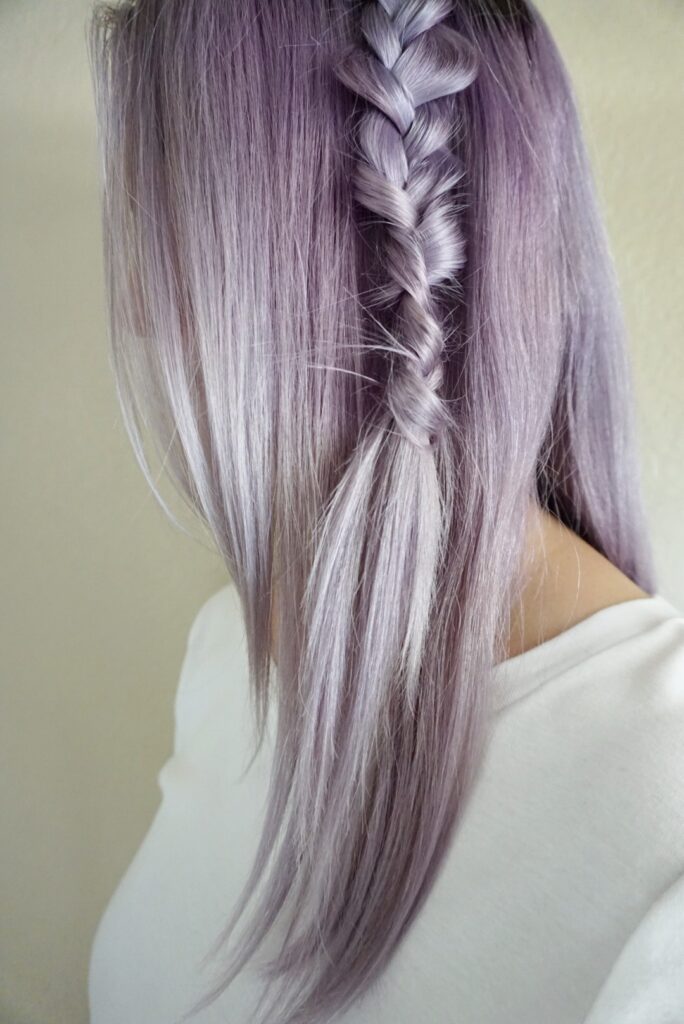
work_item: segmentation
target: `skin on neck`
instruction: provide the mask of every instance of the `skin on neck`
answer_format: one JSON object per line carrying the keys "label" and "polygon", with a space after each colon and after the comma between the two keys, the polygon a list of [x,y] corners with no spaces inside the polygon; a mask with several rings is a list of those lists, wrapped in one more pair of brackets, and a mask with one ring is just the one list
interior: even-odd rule
{"label": "skin on neck", "polygon": [[[605,607],[649,596],[606,558],[550,514],[531,502],[529,509],[527,531],[522,571],[523,583],[518,598],[512,605],[508,639],[504,657],[516,656],[556,636]],[[278,601],[275,593],[273,603],[271,650],[277,651],[278,623]]]}
{"label": "skin on neck", "polygon": [[532,503],[529,510],[526,545],[523,563],[523,583],[519,598],[512,608],[506,657],[514,657],[558,635],[603,608],[616,604],[649,596],[606,558],[550,514]]}

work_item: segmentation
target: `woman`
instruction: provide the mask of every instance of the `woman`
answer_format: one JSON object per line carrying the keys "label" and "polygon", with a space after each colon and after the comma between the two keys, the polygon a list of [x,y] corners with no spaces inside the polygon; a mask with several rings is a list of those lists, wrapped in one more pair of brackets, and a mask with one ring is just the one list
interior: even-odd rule
{"label": "woman", "polygon": [[91,34],[104,164],[105,231],[115,370],[129,434],[152,487],[144,440],[151,435],[181,493],[212,534],[233,580],[201,609],[192,628],[177,698],[175,751],[159,776],[163,800],[148,835],[101,921],[90,965],[92,1024],[178,1021],[289,1024],[329,1021],[452,1024],[595,1024],[684,1020],[684,984],[679,962],[684,924],[684,620],[656,590],[637,481],[625,347],[615,288],[570,89],[558,54],[539,15],[524,0],[279,0],[138,0],[98,9]]}

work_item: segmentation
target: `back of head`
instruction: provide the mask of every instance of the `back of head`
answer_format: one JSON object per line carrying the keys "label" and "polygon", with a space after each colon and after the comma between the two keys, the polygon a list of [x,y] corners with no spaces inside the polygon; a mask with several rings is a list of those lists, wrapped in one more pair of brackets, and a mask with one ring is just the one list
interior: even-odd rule
{"label": "back of head", "polygon": [[[280,1024],[325,1019],[358,996],[383,969],[429,892],[470,790],[486,736],[488,675],[503,646],[530,500],[550,510],[647,591],[653,582],[636,481],[627,365],[619,307],[572,96],[559,55],[539,15],[524,0],[294,0],[270,4],[211,0],[140,0],[99,7],[91,29],[104,169],[104,220],[114,362],[126,423],[141,465],[157,494],[143,445],[149,432],[182,494],[210,529],[242,597],[258,726],[263,730],[270,698],[277,704],[274,770],[262,841],[247,889],[220,941],[238,936],[220,991],[256,952],[276,921],[287,919],[282,946],[268,970],[263,1019]],[[278,643],[271,663],[274,598],[278,609]]]}

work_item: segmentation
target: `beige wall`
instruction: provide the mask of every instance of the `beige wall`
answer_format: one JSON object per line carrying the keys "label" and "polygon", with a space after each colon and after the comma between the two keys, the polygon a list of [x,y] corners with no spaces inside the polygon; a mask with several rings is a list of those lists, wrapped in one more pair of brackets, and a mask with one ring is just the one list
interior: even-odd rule
{"label": "beige wall", "polygon": [[[187,629],[196,608],[226,578],[215,556],[167,525],[139,474],[121,428],[108,367],[103,308],[93,116],[83,36],[87,0],[5,0],[0,5],[0,173],[2,288],[2,414],[0,535],[2,539],[2,830],[0,932],[0,1024],[84,1024],[86,971],[92,933],[102,908],[140,841],[158,802],[156,774],[170,748],[173,697]],[[543,0],[542,6],[574,73],[603,193],[630,322],[640,415],[645,480],[665,594],[684,609],[684,539],[680,525],[684,488],[681,472],[684,431],[684,379],[682,259],[684,154],[678,135],[683,109],[677,65],[684,50],[684,2],[675,0]]]}

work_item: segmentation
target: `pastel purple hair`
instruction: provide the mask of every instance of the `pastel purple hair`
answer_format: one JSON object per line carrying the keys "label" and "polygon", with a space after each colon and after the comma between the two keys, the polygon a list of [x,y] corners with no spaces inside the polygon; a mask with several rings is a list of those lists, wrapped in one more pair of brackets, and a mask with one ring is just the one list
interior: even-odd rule
{"label": "pastel purple hair", "polygon": [[538,13],[522,0],[280,0],[139,0],[97,7],[91,37],[104,176],[103,206],[113,360],[126,425],[141,467],[164,509],[145,450],[150,438],[180,492],[210,531],[239,592],[246,626],[258,751],[273,701],[277,709],[271,786],[260,846],[248,884],[213,952],[232,940],[223,978],[200,1006],[212,1001],[276,934],[278,946],[265,964],[260,1019],[273,1024],[324,1022],[364,992],[384,968],[431,890],[476,775],[491,719],[488,679],[504,653],[511,609],[518,597],[528,508],[535,502],[554,514],[649,592],[654,588],[632,437],[629,374],[616,289],[570,89],[560,57]]}

